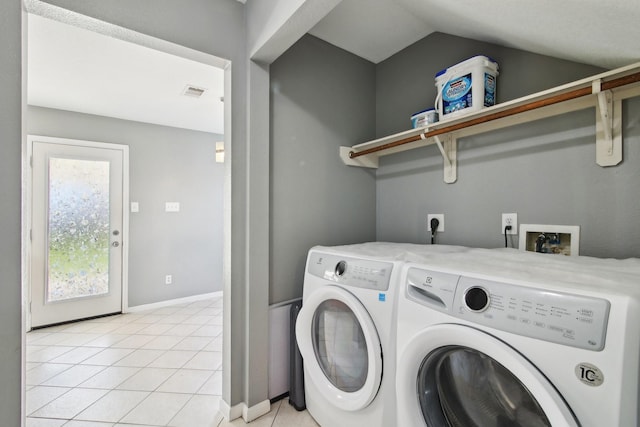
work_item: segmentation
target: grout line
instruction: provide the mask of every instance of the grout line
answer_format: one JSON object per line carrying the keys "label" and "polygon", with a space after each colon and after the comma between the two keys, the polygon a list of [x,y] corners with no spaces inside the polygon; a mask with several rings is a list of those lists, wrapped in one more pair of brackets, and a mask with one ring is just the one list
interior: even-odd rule
{"label": "grout line", "polygon": [[276,413],[273,420],[271,424],[271,427],[274,427],[280,411],[282,403],[282,400],[281,400],[277,402],[278,404],[278,406],[276,410]]}

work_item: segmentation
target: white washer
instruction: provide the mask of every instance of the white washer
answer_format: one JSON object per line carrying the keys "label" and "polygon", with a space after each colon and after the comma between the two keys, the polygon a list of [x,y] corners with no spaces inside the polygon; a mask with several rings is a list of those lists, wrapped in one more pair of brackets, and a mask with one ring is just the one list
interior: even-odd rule
{"label": "white washer", "polygon": [[640,259],[622,261],[525,253],[519,251],[473,249],[466,252],[430,259],[423,263],[408,263],[402,268],[401,287],[398,297],[397,338],[397,427],[485,427],[524,426],[637,427],[640,423],[638,397],[640,370]]}
{"label": "white washer", "polygon": [[366,243],[336,247],[314,247],[309,251],[304,278],[303,304],[296,323],[296,337],[304,362],[305,399],[308,411],[322,427],[387,427],[395,424],[395,308],[400,270],[408,249],[416,245],[381,243]]}

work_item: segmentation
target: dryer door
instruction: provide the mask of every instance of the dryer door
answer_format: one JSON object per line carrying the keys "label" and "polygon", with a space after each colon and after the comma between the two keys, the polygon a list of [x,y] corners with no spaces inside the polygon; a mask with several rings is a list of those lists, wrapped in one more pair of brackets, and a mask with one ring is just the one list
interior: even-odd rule
{"label": "dryer door", "polygon": [[561,396],[543,374],[518,352],[503,342],[486,333],[467,326],[446,324],[429,327],[416,335],[405,349],[399,359],[397,374],[398,411],[408,416],[405,426],[470,427],[497,427],[504,426],[525,427],[578,426],[576,419]]}
{"label": "dryer door", "polygon": [[296,321],[296,338],[304,361],[305,381],[312,381],[335,407],[350,411],[356,411],[368,406],[375,397],[381,384],[382,370],[381,344],[374,324],[366,309],[354,295],[342,288],[330,284],[313,292],[304,303]]}

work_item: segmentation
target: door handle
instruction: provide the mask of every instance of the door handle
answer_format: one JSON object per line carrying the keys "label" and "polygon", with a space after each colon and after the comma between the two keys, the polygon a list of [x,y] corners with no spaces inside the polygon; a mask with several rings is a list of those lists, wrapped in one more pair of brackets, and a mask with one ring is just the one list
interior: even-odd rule
{"label": "door handle", "polygon": [[118,241],[113,241],[111,245],[114,247],[119,247],[119,245],[120,245]]}

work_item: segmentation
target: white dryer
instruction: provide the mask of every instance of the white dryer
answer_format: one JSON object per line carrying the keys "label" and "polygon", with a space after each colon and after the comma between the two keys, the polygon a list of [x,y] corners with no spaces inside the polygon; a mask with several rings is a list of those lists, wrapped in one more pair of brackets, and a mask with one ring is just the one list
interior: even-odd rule
{"label": "white dryer", "polygon": [[417,245],[382,243],[372,243],[334,247],[314,247],[309,251],[304,278],[303,304],[296,323],[296,337],[304,362],[305,399],[308,411],[322,427],[387,427],[395,425],[395,307],[400,269],[408,251]]}
{"label": "white dryer", "polygon": [[596,427],[608,426],[633,427],[640,425],[638,394],[640,382],[640,260],[620,261],[523,253],[518,251],[475,249],[424,262],[404,264],[401,278],[402,286],[398,296],[397,341],[397,426],[408,427],[563,427],[567,426]]}

